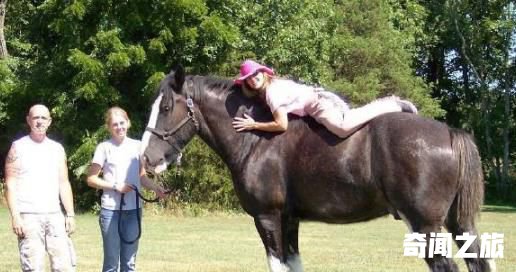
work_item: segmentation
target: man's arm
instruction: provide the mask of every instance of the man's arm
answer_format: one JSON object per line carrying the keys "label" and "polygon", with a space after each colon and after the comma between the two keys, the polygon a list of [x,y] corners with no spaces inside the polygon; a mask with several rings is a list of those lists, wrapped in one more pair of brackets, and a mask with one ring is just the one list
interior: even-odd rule
{"label": "man's arm", "polygon": [[59,176],[59,193],[61,202],[65,210],[65,214],[66,218],[65,222],[67,231],[70,234],[75,231],[75,222],[74,218],[75,214],[74,209],[73,196],[71,186],[69,181],[67,163],[66,159],[66,155],[63,153],[62,159],[60,163]]}
{"label": "man's arm", "polygon": [[13,144],[10,149],[6,158],[5,165],[5,178],[6,186],[5,195],[11,218],[11,222],[13,231],[17,236],[21,237],[25,236],[24,235],[22,220],[20,214],[16,205],[16,191],[17,181],[19,174],[19,164],[20,160],[17,154],[16,149]]}

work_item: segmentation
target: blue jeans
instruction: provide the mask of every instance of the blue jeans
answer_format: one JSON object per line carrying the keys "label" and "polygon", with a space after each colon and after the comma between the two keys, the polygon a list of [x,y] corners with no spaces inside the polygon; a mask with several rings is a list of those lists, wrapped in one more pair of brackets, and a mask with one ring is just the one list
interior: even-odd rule
{"label": "blue jeans", "polygon": [[[121,234],[125,240],[130,241],[134,240],[138,234],[137,210],[125,210],[121,212],[121,219],[120,216],[120,211],[116,210],[101,209],[99,219],[99,223],[103,240],[103,244],[104,258],[102,272],[117,272],[120,263],[120,272],[135,271],[135,264],[138,247],[138,240],[131,244],[124,243],[120,238]],[[118,229],[118,221],[121,220],[120,224],[121,226],[120,235]]]}

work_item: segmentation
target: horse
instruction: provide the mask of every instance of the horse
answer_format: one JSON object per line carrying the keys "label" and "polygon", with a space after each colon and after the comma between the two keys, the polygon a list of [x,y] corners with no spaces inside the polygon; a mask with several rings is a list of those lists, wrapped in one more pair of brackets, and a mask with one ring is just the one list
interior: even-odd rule
{"label": "horse", "polygon": [[[183,67],[178,65],[160,83],[145,132],[142,137],[142,161],[148,169],[158,173],[180,158],[182,149],[196,134],[218,154],[230,171],[235,192],[244,211],[253,217],[256,228],[265,248],[270,271],[303,271],[298,244],[299,225],[301,221],[316,221],[335,224],[344,224],[362,222],[390,214],[406,223],[410,231],[426,235],[426,248],[425,261],[431,271],[458,271],[458,267],[452,259],[438,255],[428,256],[430,233],[438,233],[443,225],[454,237],[464,233],[477,234],[475,223],[483,202],[484,184],[479,153],[472,137],[465,131],[448,127],[442,122],[407,113],[389,113],[373,119],[347,138],[339,138],[309,117],[289,116],[289,126],[287,132],[275,133],[254,131],[236,132],[232,125],[233,118],[247,113],[259,121],[273,120],[270,111],[261,100],[249,96],[231,80],[208,76],[186,75]],[[464,259],[469,271],[494,271],[494,260],[477,257]],[[466,251],[480,256],[480,244],[477,238]],[[460,249],[465,241],[454,239]]]}

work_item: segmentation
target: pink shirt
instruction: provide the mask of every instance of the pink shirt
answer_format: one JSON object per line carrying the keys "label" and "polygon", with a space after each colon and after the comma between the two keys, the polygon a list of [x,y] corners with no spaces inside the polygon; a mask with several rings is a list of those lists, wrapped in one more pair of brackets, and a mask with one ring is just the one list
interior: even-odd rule
{"label": "pink shirt", "polygon": [[271,112],[275,112],[278,108],[283,107],[287,113],[292,113],[301,116],[308,115],[304,108],[316,101],[317,97],[313,87],[300,84],[290,80],[280,79],[273,79],[271,83],[268,87],[265,94],[266,102],[270,108]]}

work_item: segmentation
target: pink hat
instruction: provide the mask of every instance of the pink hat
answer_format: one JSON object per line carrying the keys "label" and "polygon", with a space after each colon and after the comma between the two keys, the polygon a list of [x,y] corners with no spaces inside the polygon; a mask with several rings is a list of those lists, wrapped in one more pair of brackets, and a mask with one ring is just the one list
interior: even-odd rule
{"label": "pink hat", "polygon": [[245,79],[259,71],[260,71],[264,72],[272,76],[276,73],[270,68],[266,66],[260,64],[252,60],[246,60],[241,64],[240,69],[240,77],[234,81],[236,82],[235,83],[239,84],[243,82]]}

